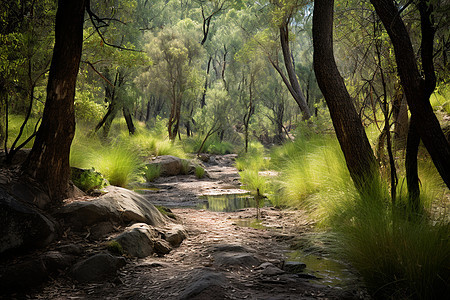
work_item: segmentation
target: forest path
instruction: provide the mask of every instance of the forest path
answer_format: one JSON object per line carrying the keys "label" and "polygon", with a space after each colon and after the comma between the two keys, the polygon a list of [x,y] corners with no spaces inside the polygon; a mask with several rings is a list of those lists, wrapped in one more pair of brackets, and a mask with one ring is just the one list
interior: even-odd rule
{"label": "forest path", "polygon": [[327,286],[318,280],[311,280],[300,275],[281,271],[290,245],[305,232],[310,232],[313,225],[302,211],[289,211],[266,207],[261,209],[261,224],[256,228],[239,225],[250,223],[255,218],[256,208],[248,208],[233,212],[217,212],[196,208],[207,200],[199,198],[199,195],[243,192],[239,187],[239,176],[236,169],[232,166],[233,156],[215,157],[216,162],[205,164],[210,177],[199,181],[193,175],[159,178],[144,193],[154,204],[168,206],[188,231],[188,237],[179,247],[162,257],[150,257],[132,260],[121,270],[118,279],[113,282],[108,282],[72,285],[71,280],[56,279],[34,298],[40,299],[230,299],[361,299],[359,289],[345,289]]}

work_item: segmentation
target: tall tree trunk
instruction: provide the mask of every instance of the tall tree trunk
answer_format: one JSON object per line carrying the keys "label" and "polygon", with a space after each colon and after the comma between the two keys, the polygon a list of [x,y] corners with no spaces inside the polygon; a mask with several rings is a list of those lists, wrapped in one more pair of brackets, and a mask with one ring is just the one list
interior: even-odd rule
{"label": "tall tree trunk", "polygon": [[207,70],[206,74],[204,87],[201,100],[201,108],[203,108],[206,104],[206,93],[208,86],[208,78],[210,73],[210,69],[212,58],[212,56],[210,56],[207,65]]}
{"label": "tall tree trunk", "polygon": [[411,119],[408,133],[406,149],[406,155],[405,162],[406,174],[408,193],[408,200],[411,207],[413,211],[418,212],[420,207],[420,193],[418,173],[418,169],[417,158],[420,141],[417,129],[417,119],[413,116]]}
{"label": "tall tree trunk", "polygon": [[47,88],[47,96],[41,125],[37,133],[33,147],[28,158],[22,166],[22,170],[44,186],[55,205],[70,194],[69,188],[70,172],[69,158],[71,145],[75,132],[74,100],[76,81],[82,49],[83,25],[86,0],[59,0],[56,16],[55,33],[55,41]]}
{"label": "tall tree trunk", "polygon": [[417,133],[431,156],[434,164],[447,186],[450,187],[450,146],[432,109],[429,99],[436,85],[436,77],[434,72],[433,57],[433,44],[435,31],[431,22],[432,18],[432,7],[424,0],[420,0],[418,6],[421,17],[421,30],[422,34],[421,49],[423,76],[418,68],[416,58],[408,32],[400,16],[399,9],[392,0],[371,0],[371,1],[387,32],[393,45],[397,64],[398,71],[412,117],[416,118],[416,123],[421,125],[416,127]]}
{"label": "tall tree trunk", "polygon": [[286,69],[291,87],[290,91],[298,105],[303,114],[303,118],[307,120],[311,117],[310,109],[309,108],[304,95],[300,87],[298,79],[295,73],[294,66],[293,62],[292,62],[289,44],[289,37],[288,20],[280,26],[280,37],[283,56]]}
{"label": "tall tree trunk", "polygon": [[7,101],[7,92],[2,81],[3,81],[2,75],[0,75],[0,149],[5,148],[5,153],[6,151],[6,131],[7,125],[6,127],[7,117],[7,111],[6,107]]}
{"label": "tall tree trunk", "polygon": [[132,117],[129,109],[127,106],[123,106],[122,110],[123,114],[124,117],[127,125],[128,130],[130,135],[132,135],[135,133],[136,129],[133,123]]}
{"label": "tall tree trunk", "polygon": [[374,179],[378,179],[378,168],[376,160],[366,135],[360,119],[336,65],[333,52],[333,21],[334,1],[324,0],[315,0],[314,4],[313,25],[314,69],[319,86],[323,94],[329,109],[337,137],[344,155],[348,169],[357,189],[361,192],[364,192],[366,188],[370,188],[370,184],[374,182]]}

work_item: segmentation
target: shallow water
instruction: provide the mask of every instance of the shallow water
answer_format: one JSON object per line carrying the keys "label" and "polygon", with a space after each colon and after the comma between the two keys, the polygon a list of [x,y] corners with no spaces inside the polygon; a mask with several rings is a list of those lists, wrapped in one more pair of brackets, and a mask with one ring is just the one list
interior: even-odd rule
{"label": "shallow water", "polygon": [[287,253],[288,261],[295,261],[305,263],[306,265],[305,273],[307,273],[318,277],[318,281],[319,283],[337,287],[343,287],[354,283],[357,277],[350,271],[346,265],[338,261],[325,257],[317,255],[311,254],[305,254],[303,251],[297,250],[295,251],[291,251]]}
{"label": "shallow water", "polygon": [[[200,199],[204,199],[205,201],[204,203],[200,203],[197,207],[201,209],[206,209],[211,211],[220,212],[232,212],[240,210],[245,208],[256,207],[256,201],[252,195],[248,194],[241,194],[231,194],[213,195],[209,195],[201,196]],[[266,200],[264,204],[266,206],[270,204]],[[263,206],[262,202],[259,206]]]}

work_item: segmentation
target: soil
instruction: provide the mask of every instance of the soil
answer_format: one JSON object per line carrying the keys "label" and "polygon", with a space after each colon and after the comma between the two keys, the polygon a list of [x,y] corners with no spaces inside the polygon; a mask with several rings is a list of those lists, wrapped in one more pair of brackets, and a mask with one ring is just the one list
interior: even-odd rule
{"label": "soil", "polygon": [[[233,165],[234,155],[225,156],[211,157],[205,165],[208,177],[200,180],[193,175],[176,176],[161,178],[141,189],[141,193],[152,200],[154,204],[169,207],[188,231],[188,238],[179,246],[163,257],[154,256],[143,259],[127,258],[128,262],[115,280],[98,283],[81,284],[74,281],[63,273],[47,282],[42,288],[27,295],[26,299],[274,299],[364,299],[367,295],[356,280],[344,286],[328,286],[319,279],[304,278],[315,274],[289,274],[267,275],[260,269],[244,265],[218,265],[214,259],[218,247],[222,245],[234,245],[262,262],[269,262],[281,269],[292,244],[304,235],[310,233],[315,224],[301,211],[291,211],[265,207],[261,209],[261,221],[264,228],[237,226],[243,220],[252,220],[256,214],[256,208],[248,208],[233,212],[216,212],[196,208],[207,201],[199,196],[206,195],[233,193],[245,193],[239,187],[239,175]],[[100,247],[95,243],[83,238],[77,241],[85,247]],[[188,289],[199,292],[186,294]]]}

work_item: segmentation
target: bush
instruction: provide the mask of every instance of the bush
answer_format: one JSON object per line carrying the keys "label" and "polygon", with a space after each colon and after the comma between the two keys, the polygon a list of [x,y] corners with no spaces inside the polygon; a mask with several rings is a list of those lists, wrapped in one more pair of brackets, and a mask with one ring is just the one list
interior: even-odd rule
{"label": "bush", "polygon": [[84,192],[89,192],[95,189],[100,189],[107,185],[107,182],[101,173],[95,171],[95,169],[93,168],[85,170],[83,169],[72,168],[72,172],[71,177],[74,184]]}

